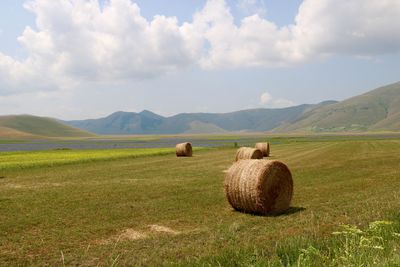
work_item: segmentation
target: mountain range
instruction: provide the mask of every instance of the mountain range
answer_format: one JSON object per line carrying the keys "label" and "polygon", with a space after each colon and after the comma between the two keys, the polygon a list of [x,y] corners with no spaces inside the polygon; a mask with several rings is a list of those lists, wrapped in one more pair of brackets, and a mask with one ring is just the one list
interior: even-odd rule
{"label": "mountain range", "polygon": [[293,122],[299,118],[304,114],[318,107],[332,103],[333,102],[328,102],[315,105],[303,105],[281,109],[253,109],[221,114],[215,113],[188,113],[180,114],[170,117],[164,117],[146,110],[139,113],[129,112],[116,112],[104,118],[79,121],[70,121],[65,123],[78,128],[98,134],[170,134],[193,133],[216,133],[249,131],[256,132],[269,131],[279,126],[284,122]]}
{"label": "mountain range", "polygon": [[274,109],[253,109],[221,114],[215,113],[186,113],[168,117],[161,116],[146,110],[139,113],[129,112],[116,112],[104,118],[88,120],[66,121],[67,124],[80,129],[98,134],[166,134],[201,133],[248,132],[264,132],[268,131],[279,132],[331,132],[354,131],[389,130],[400,130],[400,83],[395,83],[340,102],[332,101],[327,101],[317,104],[305,104],[288,108]]}
{"label": "mountain range", "polygon": [[20,115],[0,116],[0,137],[14,138],[23,137],[88,137],[94,134],[107,135],[152,134],[181,134],[204,133],[251,132],[320,132],[379,131],[383,130],[394,131],[400,131],[400,82],[379,88],[361,95],[340,102],[332,101],[327,101],[317,104],[305,104],[292,107],[276,109],[252,109],[226,113],[184,113],[169,117],[160,116],[150,111],[145,110],[139,113],[129,112],[116,112],[104,118],[84,120],[65,121],[28,115]]}

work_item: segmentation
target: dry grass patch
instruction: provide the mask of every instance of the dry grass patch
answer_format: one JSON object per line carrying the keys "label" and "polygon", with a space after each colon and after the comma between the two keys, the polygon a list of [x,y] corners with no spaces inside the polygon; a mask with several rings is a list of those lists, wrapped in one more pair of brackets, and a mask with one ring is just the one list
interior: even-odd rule
{"label": "dry grass patch", "polygon": [[180,234],[182,232],[176,231],[168,227],[160,225],[149,225],[151,231],[161,233],[165,233],[169,234],[176,235]]}
{"label": "dry grass patch", "polygon": [[151,224],[152,225],[148,225],[148,230],[146,231],[139,231],[135,229],[131,228],[128,228],[123,230],[119,233],[107,239],[95,242],[96,244],[101,245],[106,245],[120,242],[121,241],[135,241],[145,239],[152,237],[154,237],[154,235],[162,234],[177,235],[181,234],[182,232],[174,230],[174,229],[161,225]]}

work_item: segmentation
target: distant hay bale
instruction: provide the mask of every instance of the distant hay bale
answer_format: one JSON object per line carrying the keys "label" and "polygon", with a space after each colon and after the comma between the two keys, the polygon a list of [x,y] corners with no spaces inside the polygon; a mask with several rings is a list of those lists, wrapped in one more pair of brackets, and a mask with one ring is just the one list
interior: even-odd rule
{"label": "distant hay bale", "polygon": [[266,143],[256,143],[255,148],[260,150],[263,154],[264,157],[269,157],[270,151],[270,146],[268,142],[264,142]]}
{"label": "distant hay bale", "polygon": [[236,157],[235,159],[236,161],[240,160],[249,159],[262,159],[263,157],[263,156],[262,152],[258,149],[246,147],[241,147],[243,148],[239,148],[236,153]]}
{"label": "distant hay bale", "polygon": [[179,157],[191,157],[192,155],[192,147],[191,143],[185,142],[187,143],[181,143],[176,145],[176,156]]}
{"label": "distant hay bale", "polygon": [[287,166],[281,162],[273,160],[240,160],[232,165],[226,172],[224,186],[227,199],[230,204],[235,210],[262,215],[281,213],[289,209],[293,193],[293,182],[291,173]]}

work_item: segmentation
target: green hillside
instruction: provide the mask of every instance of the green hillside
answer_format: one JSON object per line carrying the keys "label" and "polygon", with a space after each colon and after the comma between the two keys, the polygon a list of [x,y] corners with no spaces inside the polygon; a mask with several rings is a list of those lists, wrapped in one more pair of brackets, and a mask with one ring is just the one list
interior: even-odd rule
{"label": "green hillside", "polygon": [[213,124],[199,121],[194,121],[190,123],[190,129],[185,132],[187,134],[205,133],[207,134],[226,133],[227,131]]}
{"label": "green hillside", "polygon": [[354,97],[344,101],[314,109],[304,115],[294,122],[283,125],[273,131],[314,131],[318,132],[355,131],[380,130],[400,130],[400,83],[396,83],[379,88],[359,96]]}
{"label": "green hillside", "polygon": [[92,134],[64,124],[54,119],[34,116],[28,115],[12,115],[8,116],[0,116],[0,137],[82,137],[91,136]]}

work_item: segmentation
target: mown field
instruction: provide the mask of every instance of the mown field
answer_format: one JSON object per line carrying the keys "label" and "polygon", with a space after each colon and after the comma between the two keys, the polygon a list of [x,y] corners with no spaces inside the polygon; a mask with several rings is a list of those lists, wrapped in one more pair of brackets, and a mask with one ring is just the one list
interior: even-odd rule
{"label": "mown field", "polygon": [[[295,188],[292,208],[285,214],[272,217],[254,216],[233,211],[226,200],[223,189],[224,170],[234,161],[235,148],[223,148],[195,151],[194,158],[176,158],[171,150],[133,155],[114,156],[122,152],[118,150],[98,151],[67,151],[0,153],[0,266],[20,265],[49,266],[72,265],[97,266],[267,266],[356,266],[365,265],[400,266],[400,139],[334,139],[308,138],[300,141],[278,142],[272,146],[272,158],[285,162],[292,171]],[[64,162],[70,153],[81,155],[79,160]],[[103,154],[93,161],[88,160],[84,153]],[[44,165],[43,158],[53,162]]]}

